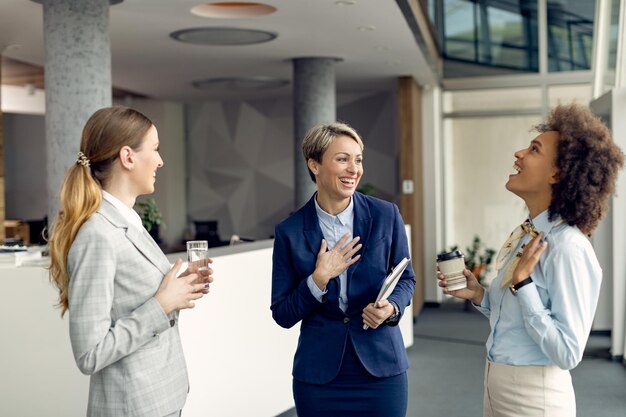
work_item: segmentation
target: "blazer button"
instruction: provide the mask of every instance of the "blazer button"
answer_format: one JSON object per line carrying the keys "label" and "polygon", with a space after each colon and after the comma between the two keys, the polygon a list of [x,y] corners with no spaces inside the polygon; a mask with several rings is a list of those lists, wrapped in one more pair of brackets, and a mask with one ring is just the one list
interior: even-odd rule
{"label": "blazer button", "polygon": [[344,324],[346,324],[350,322],[350,318],[349,317],[345,317],[343,320]]}
{"label": "blazer button", "polygon": [[175,319],[171,319],[169,323],[172,328],[174,326],[176,322]]}

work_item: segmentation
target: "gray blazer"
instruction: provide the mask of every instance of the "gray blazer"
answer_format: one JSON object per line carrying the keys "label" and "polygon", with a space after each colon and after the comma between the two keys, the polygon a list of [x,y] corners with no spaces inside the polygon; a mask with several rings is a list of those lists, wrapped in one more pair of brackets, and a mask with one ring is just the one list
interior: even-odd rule
{"label": "gray blazer", "polygon": [[91,376],[87,416],[93,417],[146,416],[163,416],[183,408],[188,391],[188,376],[178,329],[178,311],[166,316],[154,296],[164,276],[171,269],[167,258],[146,231],[129,224],[113,205],[103,199],[101,206],[80,229],[68,253],[70,337],[74,356],[80,371]]}

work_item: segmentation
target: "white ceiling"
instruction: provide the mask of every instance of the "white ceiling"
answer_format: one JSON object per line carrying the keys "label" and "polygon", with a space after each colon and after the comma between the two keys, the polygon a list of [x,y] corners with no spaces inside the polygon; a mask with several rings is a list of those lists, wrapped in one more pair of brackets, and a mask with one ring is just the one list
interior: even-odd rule
{"label": "white ceiling", "polygon": [[[198,90],[190,84],[194,81],[216,77],[245,76],[269,76],[292,80],[292,57],[321,56],[343,58],[336,66],[337,91],[344,92],[380,88],[393,82],[396,77],[411,75],[421,84],[434,83],[434,78],[396,1],[392,0],[355,0],[355,5],[339,5],[336,0],[267,0],[263,3],[276,7],[277,11],[271,15],[242,19],[207,19],[190,14],[190,8],[204,2],[197,0],[126,0],[110,8],[110,22],[113,86],[157,99],[188,100],[211,98],[242,98],[291,94],[291,85],[276,90],[251,92]],[[4,46],[6,56],[33,64],[44,65],[43,37],[43,10],[41,5],[28,0],[0,0],[0,49]],[[169,34],[177,30],[202,26],[256,29],[278,32],[278,38],[271,42],[247,46],[209,46],[180,43],[170,38]],[[372,26],[376,30],[362,30]]]}

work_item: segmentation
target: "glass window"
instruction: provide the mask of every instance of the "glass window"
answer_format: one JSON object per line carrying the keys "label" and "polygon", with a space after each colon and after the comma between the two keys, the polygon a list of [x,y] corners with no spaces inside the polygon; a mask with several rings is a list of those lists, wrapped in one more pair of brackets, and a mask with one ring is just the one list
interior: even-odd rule
{"label": "glass window", "polygon": [[[441,49],[444,60],[444,78],[492,75],[525,72],[535,72],[539,71],[538,30],[538,0],[420,0],[428,12],[443,44]],[[592,55],[595,7],[596,0],[547,0],[547,42],[548,72],[590,70],[592,63]],[[617,36],[618,0],[611,0],[611,51],[609,55],[609,68],[614,67]]]}
{"label": "glass window", "polygon": [[517,68],[537,69],[536,58],[532,59],[536,54],[536,48],[531,53],[527,46],[527,38],[526,27],[522,14],[499,8],[493,6],[488,8],[489,41],[488,46],[492,64]]}
{"label": "glass window", "polygon": [[611,16],[609,38],[608,65],[608,70],[615,70],[616,64],[617,46],[618,42],[619,28],[619,16],[620,0],[611,0]]}
{"label": "glass window", "polygon": [[536,2],[525,0],[443,0],[444,43],[443,54],[445,59],[444,72],[446,77],[511,73],[520,71],[529,72],[538,72],[537,43]]}
{"label": "glass window", "polygon": [[593,27],[595,8],[595,0],[548,0],[547,4],[548,30],[548,66],[550,72],[565,71],[590,70],[592,62]]}
{"label": "glass window", "polygon": [[475,3],[465,0],[449,0],[445,2],[444,18],[445,24],[445,31],[444,56],[474,62],[478,61],[477,52],[477,42],[476,29],[477,23],[475,19]]}

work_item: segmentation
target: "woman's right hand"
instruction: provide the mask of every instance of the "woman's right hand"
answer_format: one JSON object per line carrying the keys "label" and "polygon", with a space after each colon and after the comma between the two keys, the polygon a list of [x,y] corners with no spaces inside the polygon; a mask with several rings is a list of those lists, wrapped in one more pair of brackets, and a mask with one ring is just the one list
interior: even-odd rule
{"label": "woman's right hand", "polygon": [[327,250],[327,242],[323,238],[317,257],[316,266],[312,276],[314,282],[321,290],[325,290],[326,286],[331,279],[339,275],[351,265],[358,261],[361,255],[354,256],[357,251],[361,249],[362,244],[357,244],[360,239],[358,236],[348,243],[346,243],[350,236],[347,232],[337,243],[332,249]]}
{"label": "woman's right hand", "polygon": [[168,314],[175,310],[180,310],[195,307],[193,301],[201,298],[204,294],[203,290],[206,285],[200,281],[197,284],[198,276],[196,273],[191,273],[185,276],[177,277],[182,264],[182,259],[177,259],[171,270],[165,275],[155,296],[165,313]]}
{"label": "woman's right hand", "polygon": [[445,280],[445,276],[439,271],[439,267],[437,265],[437,278],[439,281],[438,285],[443,288],[443,292],[445,293],[461,299],[471,300],[476,305],[480,305],[484,296],[485,291],[476,278],[467,268],[463,272],[467,280],[467,287],[462,289],[452,291],[447,289],[447,283]]}

